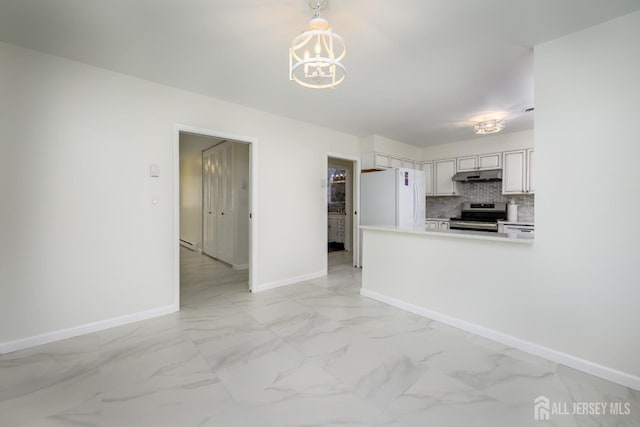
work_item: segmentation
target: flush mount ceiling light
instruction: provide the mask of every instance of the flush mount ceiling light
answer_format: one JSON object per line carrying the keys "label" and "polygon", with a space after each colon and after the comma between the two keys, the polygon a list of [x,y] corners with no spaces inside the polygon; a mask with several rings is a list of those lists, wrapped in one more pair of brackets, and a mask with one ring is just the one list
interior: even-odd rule
{"label": "flush mount ceiling light", "polygon": [[492,120],[487,120],[479,122],[474,126],[474,134],[489,134],[496,133],[504,129],[505,125],[503,120],[490,119]]}
{"label": "flush mount ceiling light", "polygon": [[338,34],[334,33],[327,20],[320,17],[320,10],[326,8],[329,0],[308,0],[309,5],[314,11],[314,15],[309,24],[309,28],[293,39],[289,54],[289,78],[304,87],[320,89],[332,88],[344,81],[346,74],[345,68],[340,61],[345,57],[346,49],[344,41]]}

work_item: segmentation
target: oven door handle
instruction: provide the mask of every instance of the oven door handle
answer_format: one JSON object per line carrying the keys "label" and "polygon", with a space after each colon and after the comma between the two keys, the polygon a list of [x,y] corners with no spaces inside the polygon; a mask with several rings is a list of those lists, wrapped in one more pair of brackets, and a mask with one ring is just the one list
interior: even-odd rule
{"label": "oven door handle", "polygon": [[476,227],[494,227],[497,225],[493,223],[469,222],[461,221],[451,221],[450,224],[453,225],[469,226]]}

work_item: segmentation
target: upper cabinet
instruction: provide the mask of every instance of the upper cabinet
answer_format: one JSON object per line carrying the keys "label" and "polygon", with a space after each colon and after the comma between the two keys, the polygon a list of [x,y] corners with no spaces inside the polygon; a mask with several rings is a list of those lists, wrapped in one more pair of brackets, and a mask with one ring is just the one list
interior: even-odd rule
{"label": "upper cabinet", "polygon": [[361,169],[364,170],[379,169],[398,168],[420,169],[419,165],[415,160],[397,157],[378,152],[367,152],[367,153],[362,154],[361,160],[362,158]]}
{"label": "upper cabinet", "polygon": [[400,158],[395,157],[391,157],[391,168],[399,168],[403,167],[403,160]]}
{"label": "upper cabinet", "polygon": [[391,167],[391,161],[390,156],[382,153],[370,152],[362,154],[362,158],[361,169],[365,170],[372,169],[385,169]]}
{"label": "upper cabinet", "polygon": [[498,169],[502,167],[502,153],[492,153],[490,154],[484,154],[478,156],[478,166],[480,170],[489,169]]}
{"label": "upper cabinet", "polygon": [[490,154],[485,154],[461,157],[457,158],[457,172],[490,169],[497,169],[501,168],[501,153],[492,153]]}
{"label": "upper cabinet", "polygon": [[461,157],[456,159],[457,163],[457,171],[465,171],[476,170],[478,167],[478,156],[468,156],[466,157]]}
{"label": "upper cabinet", "polygon": [[402,158],[378,152],[369,152],[362,155],[362,170],[379,169],[377,170],[400,167],[421,170],[425,173],[425,187],[427,196],[455,196],[460,195],[461,185],[451,179],[458,172],[494,169],[503,169],[502,194],[534,194],[534,149],[523,149],[496,153],[479,154],[448,159],[429,161],[417,161],[410,159]]}
{"label": "upper cabinet", "polygon": [[457,159],[438,160],[434,162],[434,195],[439,196],[454,196],[458,195],[458,183],[452,180],[452,179],[456,172],[456,165]]}
{"label": "upper cabinet", "polygon": [[525,150],[519,150],[503,152],[503,194],[532,194],[534,191],[534,181],[533,176],[534,164],[534,149],[529,149]]}
{"label": "upper cabinet", "polygon": [[425,192],[427,196],[431,196],[434,194],[433,189],[434,191],[433,180],[433,162],[422,162],[420,165],[420,169],[424,172],[425,178]]}
{"label": "upper cabinet", "polygon": [[403,159],[402,162],[402,166],[403,168],[414,169],[421,169],[418,167],[416,167],[416,162],[411,160]]}

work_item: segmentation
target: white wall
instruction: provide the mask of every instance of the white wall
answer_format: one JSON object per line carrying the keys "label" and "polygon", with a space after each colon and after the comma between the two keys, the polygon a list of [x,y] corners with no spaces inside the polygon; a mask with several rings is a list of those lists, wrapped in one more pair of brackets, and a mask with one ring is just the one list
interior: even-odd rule
{"label": "white wall", "polygon": [[[175,304],[172,285],[173,269],[173,131],[176,123],[255,138],[258,142],[256,227],[258,240],[256,282],[265,285],[324,272],[326,253],[325,189],[320,185],[325,176],[326,151],[358,155],[358,139],[352,136],[78,63],[2,43],[0,47],[0,91],[3,97],[0,110],[2,226],[0,318],[0,350],[13,340]],[[161,165],[161,177],[150,179],[148,168],[153,162]],[[151,207],[152,196],[159,200],[159,207]]]}
{"label": "white wall", "polygon": [[422,160],[435,160],[460,157],[464,156],[493,153],[534,147],[534,130],[509,133],[501,133],[494,135],[477,135],[471,139],[457,142],[428,146],[423,148],[420,155]]}
{"label": "white wall", "polygon": [[[640,207],[637,186],[640,181],[638,129],[640,82],[640,11],[539,46],[535,49],[536,107],[536,239],[532,246],[511,246],[488,242],[409,236],[393,244],[383,233],[365,235],[364,251],[367,265],[377,266],[383,257],[397,264],[380,269],[395,272],[392,280],[382,271],[363,271],[363,287],[387,296],[453,317],[583,361],[582,368],[595,367],[598,373],[640,389],[640,311],[638,306],[640,299],[640,228],[631,226]],[[389,252],[398,255],[389,259]]]}
{"label": "white wall", "polygon": [[184,133],[180,135],[180,145],[179,149],[180,163],[180,238],[193,242],[197,245],[198,250],[202,251],[202,151],[220,142],[217,139]]}
{"label": "white wall", "polygon": [[536,221],[537,282],[541,293],[550,299],[545,310],[546,341],[551,345],[614,368],[640,376],[640,312],[638,304],[640,300],[640,228],[626,226],[625,221],[640,212],[640,199],[638,195],[640,147],[637,123],[640,116],[640,11],[542,45],[535,48],[536,150]]}

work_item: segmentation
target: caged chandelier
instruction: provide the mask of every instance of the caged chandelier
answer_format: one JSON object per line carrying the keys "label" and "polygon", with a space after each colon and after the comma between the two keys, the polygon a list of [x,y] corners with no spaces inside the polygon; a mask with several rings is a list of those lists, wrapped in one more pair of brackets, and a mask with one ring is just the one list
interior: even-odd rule
{"label": "caged chandelier", "polygon": [[346,70],[340,61],[345,57],[346,49],[344,41],[338,34],[334,33],[327,20],[320,17],[320,11],[327,6],[328,0],[308,0],[310,6],[314,11],[314,15],[309,24],[309,28],[293,39],[289,54],[289,78],[304,87],[320,89],[332,88],[343,82],[346,76]]}

